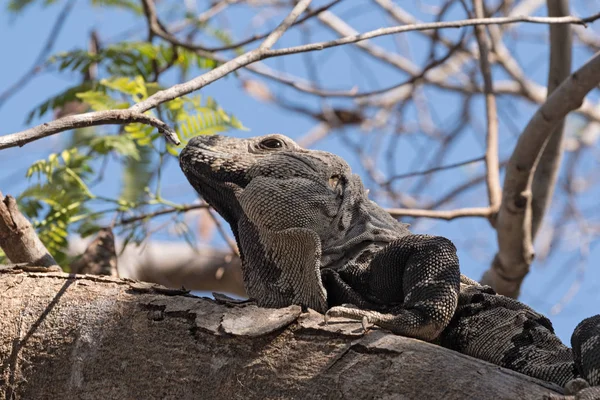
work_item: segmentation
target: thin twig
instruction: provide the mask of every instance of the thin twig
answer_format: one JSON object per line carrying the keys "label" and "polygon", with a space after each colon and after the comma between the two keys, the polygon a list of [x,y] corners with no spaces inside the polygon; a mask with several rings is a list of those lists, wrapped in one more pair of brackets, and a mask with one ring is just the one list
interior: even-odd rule
{"label": "thin twig", "polygon": [[74,0],[69,0],[59,14],[49,34],[45,44],[34,62],[32,67],[19,79],[2,93],[0,93],[0,108],[4,103],[4,102],[22,88],[38,73],[42,70],[42,65],[52,49],[57,38],[64,25],[64,23],[74,5]]}
{"label": "thin twig", "polygon": [[[600,18],[600,12],[590,17],[585,18],[569,17],[554,18],[542,17],[529,17],[525,16],[502,18],[490,18],[420,24],[399,26],[379,29],[360,34],[343,37],[335,40],[274,50],[263,49],[259,48],[246,53],[233,59],[210,71],[185,83],[178,84],[156,93],[145,100],[134,105],[131,109],[140,112],[144,112],[161,104],[197,90],[232,72],[257,61],[272,57],[309,51],[313,51],[361,41],[381,36],[411,31],[450,28],[457,28],[478,25],[506,24],[520,22],[551,24],[577,24],[584,25],[588,22],[592,22]],[[149,22],[154,25],[158,25],[155,14],[150,14]],[[152,4],[151,0],[144,0],[144,3]],[[157,34],[162,30],[154,26]],[[206,57],[213,58],[209,52]]]}
{"label": "thin twig", "polygon": [[150,219],[159,216],[175,213],[180,213],[198,209],[205,209],[209,208],[209,205],[205,203],[198,204],[184,205],[180,207],[175,207],[167,208],[153,212],[132,217],[128,218],[124,218],[114,224],[117,226],[126,225],[140,221]]}
{"label": "thin twig", "polygon": [[[236,49],[260,40],[264,39],[272,33],[268,32],[263,34],[254,35],[238,42],[223,46],[213,47],[208,47],[201,45],[197,45],[189,43],[179,43],[184,47],[190,50],[198,50],[206,52],[218,52]],[[307,10],[305,15],[294,22],[291,26],[298,25],[320,13],[329,9],[342,0],[334,0],[329,3],[314,10]],[[169,30],[164,29],[164,33],[173,38],[172,34],[181,28],[176,27]],[[170,41],[170,39],[165,39]]]}
{"label": "thin twig", "polygon": [[584,18],[572,17],[532,17],[528,16],[506,17],[472,19],[456,21],[448,21],[381,28],[375,30],[360,34],[325,42],[319,42],[307,45],[295,46],[268,52],[269,57],[319,50],[362,41],[377,37],[411,31],[417,31],[448,28],[457,28],[480,25],[496,25],[511,24],[519,22],[523,22],[541,24],[570,24],[585,25],[600,19],[600,12],[589,17]]}
{"label": "thin twig", "polygon": [[[161,104],[197,90],[221,78],[226,75],[254,62],[270,57],[270,48],[284,33],[285,29],[271,33],[276,39],[273,41],[270,34],[267,38],[270,44],[268,48],[258,48],[237,57],[204,74],[184,83],[174,85],[168,89],[160,91],[151,96],[145,100],[134,105],[130,109],[137,112],[144,112]],[[170,35],[166,34],[165,30],[160,26],[153,0],[143,0],[144,7],[150,28],[156,35],[160,36],[174,44],[186,46]],[[300,14],[307,8],[312,0],[303,0],[296,5],[290,14],[295,16],[294,20]],[[286,29],[294,22],[290,19],[286,18]],[[211,53],[206,53],[207,58],[213,58]]]}
{"label": "thin twig", "polygon": [[[486,180],[489,204],[490,208],[495,211],[499,209],[501,201],[501,190],[499,174],[498,145],[498,120],[495,94],[494,96],[493,84],[489,59],[489,50],[485,28],[481,24],[474,27],[480,55],[480,65],[483,77],[485,98],[487,123],[486,152],[485,158],[487,171],[487,175]],[[485,17],[482,0],[473,0],[475,16],[480,19]]]}
{"label": "thin twig", "polygon": [[422,171],[408,173],[396,175],[390,178],[384,185],[389,185],[395,180],[418,176],[425,175],[435,172],[451,169],[470,164],[486,160],[485,156],[475,158],[455,163],[442,166],[436,167]]}
{"label": "thin twig", "polygon": [[13,147],[22,146],[30,142],[61,132],[78,128],[101,125],[112,124],[116,124],[141,123],[153,126],[158,129],[160,133],[164,135],[168,141],[176,145],[180,144],[175,131],[162,121],[151,116],[134,111],[130,109],[124,110],[115,110],[99,111],[69,116],[45,123],[23,131],[11,134],[0,136],[0,150]]}
{"label": "thin twig", "polygon": [[373,96],[389,92],[400,88],[401,87],[415,84],[424,79],[428,72],[434,68],[443,64],[450,59],[458,49],[462,48],[465,35],[464,33],[455,44],[449,47],[448,51],[442,58],[435,58],[425,66],[422,68],[420,73],[412,76],[401,83],[392,86],[365,92],[357,92],[339,93],[334,97],[347,97],[356,98]]}
{"label": "thin twig", "polygon": [[240,253],[236,243],[227,233],[219,220],[213,213],[209,208],[208,213],[210,217],[215,225],[221,236],[226,242],[229,247],[234,254],[239,257]]}
{"label": "thin twig", "polygon": [[294,22],[300,15],[310,4],[312,0],[300,0],[293,9],[288,15],[272,33],[263,41],[259,47],[260,50],[269,50],[283,35],[291,26]]}
{"label": "thin twig", "polygon": [[493,215],[494,211],[489,207],[475,207],[473,208],[465,208],[447,211],[443,210],[404,209],[396,208],[388,208],[385,210],[394,217],[421,217],[438,219],[451,220],[456,218],[471,217],[483,217],[488,218]]}

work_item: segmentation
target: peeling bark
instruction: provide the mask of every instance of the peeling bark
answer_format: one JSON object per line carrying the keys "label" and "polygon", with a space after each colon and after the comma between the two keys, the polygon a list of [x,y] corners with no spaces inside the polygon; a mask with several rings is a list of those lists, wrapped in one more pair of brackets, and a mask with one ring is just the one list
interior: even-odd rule
{"label": "peeling bark", "polygon": [[337,319],[324,326],[322,316],[312,311],[304,313],[296,306],[279,309],[263,309],[250,304],[236,305],[192,296],[182,291],[172,290],[157,285],[116,278],[87,275],[20,273],[4,271],[0,278],[0,399],[41,399],[64,398],[93,399],[212,399],[351,398],[538,399],[561,391],[552,385],[431,344],[390,334],[378,329],[363,333],[360,323]]}
{"label": "peeling bark", "polygon": [[32,225],[27,219],[19,210],[15,198],[9,195],[4,197],[0,191],[0,247],[12,263],[27,263],[42,267],[60,269],[52,256],[45,247],[38,237]]}

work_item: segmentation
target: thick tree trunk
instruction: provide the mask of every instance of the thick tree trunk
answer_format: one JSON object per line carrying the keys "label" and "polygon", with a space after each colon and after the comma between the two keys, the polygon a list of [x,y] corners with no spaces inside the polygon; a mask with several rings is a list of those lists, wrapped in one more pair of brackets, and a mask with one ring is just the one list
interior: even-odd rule
{"label": "thick tree trunk", "polygon": [[325,327],[322,315],[312,312],[304,313],[296,306],[280,309],[264,309],[251,305],[224,304],[155,285],[108,277],[54,273],[18,273],[5,268],[0,274],[0,399],[212,399],[351,398],[538,399],[561,390],[548,384],[431,344],[390,334],[375,328],[364,335],[360,323],[336,319]]}

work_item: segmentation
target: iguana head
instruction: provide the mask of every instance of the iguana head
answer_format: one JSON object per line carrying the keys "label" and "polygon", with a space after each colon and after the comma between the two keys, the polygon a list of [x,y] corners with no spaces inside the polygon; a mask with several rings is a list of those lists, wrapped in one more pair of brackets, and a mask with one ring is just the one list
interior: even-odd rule
{"label": "iguana head", "polygon": [[236,224],[242,211],[237,198],[254,178],[265,177],[283,180],[297,177],[309,179],[320,185],[325,184],[330,185],[333,191],[342,189],[342,180],[351,174],[349,166],[340,158],[329,153],[303,149],[287,136],[276,134],[244,139],[239,139],[216,135],[193,137],[180,154],[180,165],[184,173],[196,191],[225,218],[229,224]]}

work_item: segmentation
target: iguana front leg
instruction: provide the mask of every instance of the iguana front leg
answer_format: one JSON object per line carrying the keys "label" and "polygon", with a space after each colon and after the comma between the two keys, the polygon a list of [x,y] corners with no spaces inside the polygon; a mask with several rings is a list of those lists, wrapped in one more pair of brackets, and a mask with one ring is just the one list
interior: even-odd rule
{"label": "iguana front leg", "polygon": [[357,304],[361,309],[339,304],[331,308],[326,313],[326,317],[345,317],[364,320],[402,335],[430,341],[436,338],[449,323],[456,308],[460,286],[460,275],[458,259],[454,245],[447,238],[424,235],[408,235],[393,242],[376,254],[368,267],[347,268],[339,272],[339,277],[357,293],[362,293],[366,302],[390,307],[384,312],[363,309],[365,304]]}

